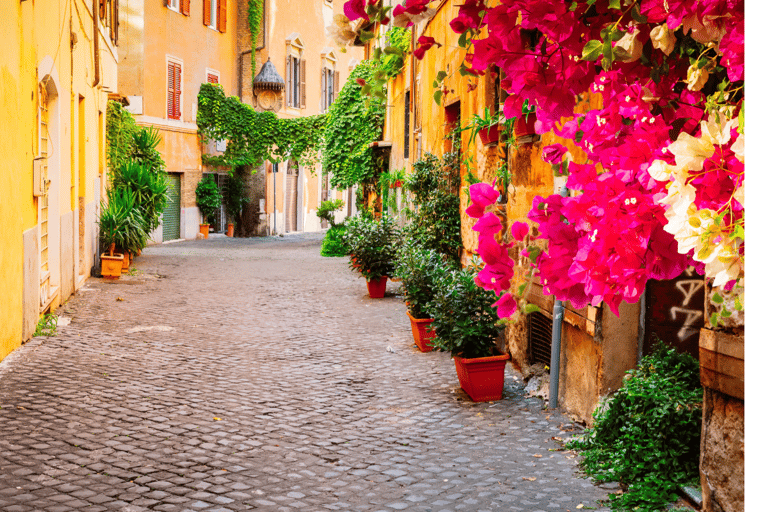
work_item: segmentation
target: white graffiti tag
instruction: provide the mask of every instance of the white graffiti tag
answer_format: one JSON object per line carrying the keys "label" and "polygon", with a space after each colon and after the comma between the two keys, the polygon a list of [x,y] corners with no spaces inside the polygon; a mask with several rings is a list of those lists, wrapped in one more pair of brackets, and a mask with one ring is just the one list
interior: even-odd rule
{"label": "white graffiti tag", "polygon": [[[676,287],[683,295],[682,307],[674,306],[670,311],[672,320],[677,320],[679,315],[685,315],[683,325],[677,334],[679,339],[683,341],[696,333],[698,329],[692,326],[703,317],[703,311],[695,309],[687,308],[697,292],[703,288],[705,282],[701,279],[692,279],[690,280],[681,280],[676,283]],[[690,276],[693,274],[693,270],[689,268],[685,273]]]}

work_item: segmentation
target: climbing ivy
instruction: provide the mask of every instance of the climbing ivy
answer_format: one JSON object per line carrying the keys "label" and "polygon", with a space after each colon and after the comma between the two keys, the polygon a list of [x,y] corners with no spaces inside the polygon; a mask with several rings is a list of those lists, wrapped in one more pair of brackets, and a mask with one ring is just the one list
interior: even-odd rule
{"label": "climbing ivy", "polygon": [[405,57],[410,48],[411,38],[411,33],[409,29],[402,27],[393,27],[387,31],[386,35],[387,43],[387,52],[382,54],[379,66],[384,72],[388,78],[392,78],[398,75],[403,69]]}
{"label": "climbing ivy", "polygon": [[365,84],[370,81],[378,70],[377,65],[369,61],[364,61],[355,68],[328,111],[322,148],[323,174],[330,174],[331,185],[338,189],[344,189],[357,184],[370,183],[375,181],[380,165],[375,158],[370,143],[377,140],[381,137],[385,113],[385,102],[380,97],[370,97],[366,102],[361,92]]}
{"label": "climbing ivy", "polygon": [[256,54],[261,27],[263,19],[263,0],[249,0],[248,5],[248,12],[247,16],[251,38],[251,61],[252,77],[257,73],[256,66]]}
{"label": "climbing ivy", "polygon": [[120,103],[112,100],[109,100],[107,110],[106,132],[107,148],[107,160],[108,168],[112,171],[119,169],[121,165],[129,161],[134,148],[133,136],[139,130],[132,115],[124,109]]}
{"label": "climbing ivy", "polygon": [[272,112],[258,112],[235,96],[226,97],[220,84],[202,84],[198,96],[197,126],[204,142],[208,140],[227,140],[227,149],[221,157],[206,157],[204,163],[232,167],[261,165],[267,160],[275,162],[293,159],[305,166],[312,168],[319,160],[318,156],[325,124],[325,115],[319,115],[288,119],[280,119]]}

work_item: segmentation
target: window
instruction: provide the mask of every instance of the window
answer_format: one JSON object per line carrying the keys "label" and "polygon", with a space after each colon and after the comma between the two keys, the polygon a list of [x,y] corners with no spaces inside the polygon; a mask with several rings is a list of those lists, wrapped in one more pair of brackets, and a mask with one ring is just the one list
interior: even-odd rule
{"label": "window", "polygon": [[340,81],[339,72],[328,68],[324,68],[321,72],[321,111],[325,112],[329,109],[338,93],[340,85]]}
{"label": "window", "polygon": [[206,82],[208,83],[219,84],[219,74],[217,71],[211,70],[206,70]]}
{"label": "window", "polygon": [[180,62],[169,61],[167,63],[167,118],[172,119],[181,120],[181,82],[182,66]]}
{"label": "window", "polygon": [[306,72],[306,61],[290,54],[287,59],[287,69],[286,102],[289,107],[298,108],[305,108],[305,104],[306,82],[305,78]]}
{"label": "window", "polygon": [[190,0],[165,0],[165,5],[170,9],[180,13],[186,16],[190,16]]}
{"label": "window", "polygon": [[405,91],[404,110],[404,146],[403,144],[404,152],[404,158],[407,159],[409,158],[410,141],[410,91]]}
{"label": "window", "polygon": [[203,0],[203,21],[204,25],[209,27],[222,33],[226,31],[226,0]]}

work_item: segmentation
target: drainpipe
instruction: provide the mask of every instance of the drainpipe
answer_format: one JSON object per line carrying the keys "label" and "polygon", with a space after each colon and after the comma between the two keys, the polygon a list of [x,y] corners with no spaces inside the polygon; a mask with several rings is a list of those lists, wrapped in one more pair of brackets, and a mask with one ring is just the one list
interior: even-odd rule
{"label": "drainpipe", "polygon": [[273,167],[272,171],[273,175],[273,235],[277,234],[276,233],[276,175],[278,171],[278,164],[273,162]]}
{"label": "drainpipe", "polygon": [[100,68],[99,61],[100,63],[99,44],[99,28],[98,24],[99,20],[99,0],[93,0],[93,24],[94,46],[94,79],[93,88],[100,84]]}
{"label": "drainpipe", "polygon": [[[551,348],[550,367],[549,396],[549,408],[553,409],[558,407],[559,380],[560,362],[561,340],[562,325],[564,314],[564,305],[562,301],[556,299],[553,310],[553,318]],[[565,185],[558,191],[561,196],[565,197],[569,194]]]}

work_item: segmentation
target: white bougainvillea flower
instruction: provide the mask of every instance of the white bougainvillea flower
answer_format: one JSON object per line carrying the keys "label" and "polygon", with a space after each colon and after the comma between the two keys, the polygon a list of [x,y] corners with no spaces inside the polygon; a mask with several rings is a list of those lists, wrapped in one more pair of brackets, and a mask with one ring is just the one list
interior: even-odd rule
{"label": "white bougainvillea flower", "polygon": [[684,132],[679,135],[677,140],[668,146],[669,151],[673,153],[678,167],[684,167],[693,171],[702,170],[704,161],[714,154],[714,146],[710,139],[696,138]]}
{"label": "white bougainvillea flower", "polygon": [[700,68],[695,63],[688,68],[687,77],[685,81],[688,85],[687,89],[693,92],[701,90],[706,83],[709,77],[709,72],[704,68]]}
{"label": "white bougainvillea flower", "polygon": [[735,200],[739,202],[744,208],[745,204],[745,194],[743,185],[741,185],[734,191],[733,196]]}
{"label": "white bougainvillea flower", "polygon": [[701,121],[701,139],[713,145],[725,145],[729,143],[731,139],[731,132],[732,128],[738,125],[738,119],[729,119],[726,113],[721,111],[719,114],[711,113],[707,121]]}
{"label": "white bougainvillea flower", "polygon": [[614,51],[616,56],[616,60],[624,62],[636,62],[642,55],[642,44],[638,39],[640,31],[636,29],[634,31],[626,33],[621,39],[617,41],[614,47]]}
{"label": "white bougainvillea flower", "polygon": [[655,27],[650,31],[650,36],[652,44],[655,49],[660,49],[665,55],[669,56],[674,49],[677,39],[673,32],[669,28],[666,23]]}
{"label": "white bougainvillea flower", "polygon": [[655,160],[649,168],[648,171],[652,178],[657,181],[661,181],[661,182],[670,180],[672,171],[674,167],[670,165],[666,162],[662,160]]}
{"label": "white bougainvillea flower", "polygon": [[353,45],[358,35],[358,33],[352,28],[350,20],[344,14],[336,14],[333,18],[334,23],[325,28],[327,37],[334,39],[337,45],[341,47]]}
{"label": "white bougainvillea flower", "polygon": [[737,159],[742,163],[744,163],[744,152],[745,148],[744,143],[744,134],[740,134],[735,141],[731,147],[731,149],[734,153]]}

